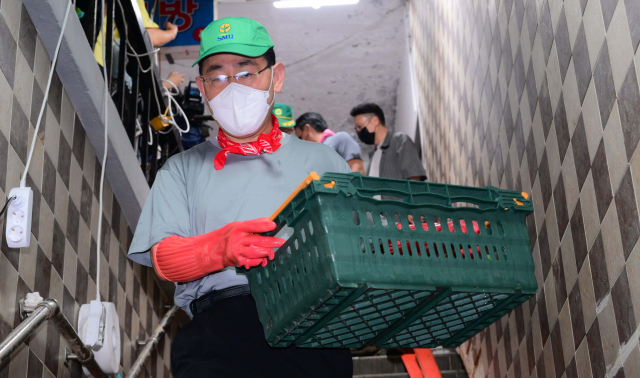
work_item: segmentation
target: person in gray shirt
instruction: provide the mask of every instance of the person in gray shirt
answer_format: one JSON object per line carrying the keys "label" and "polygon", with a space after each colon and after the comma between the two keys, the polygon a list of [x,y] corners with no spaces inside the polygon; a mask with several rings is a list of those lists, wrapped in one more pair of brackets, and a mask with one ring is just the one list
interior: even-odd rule
{"label": "person in gray shirt", "polygon": [[375,145],[375,149],[370,154],[370,162],[367,172],[367,176],[382,177],[400,179],[422,181],[426,180],[426,172],[419,157],[417,149],[407,134],[399,132],[391,134],[385,125],[385,119],[383,111],[378,105],[371,103],[364,103],[353,108],[350,113],[354,120],[355,129],[360,140],[366,144]]}
{"label": "person in gray shirt", "polygon": [[326,144],[335,150],[349,165],[352,171],[364,174],[364,170],[361,155],[361,150],[359,145],[353,137],[347,133],[342,131],[336,133],[329,129],[326,122],[319,113],[311,112],[307,112],[296,119],[295,126],[295,132],[299,139],[308,141]]}
{"label": "person in gray shirt", "polygon": [[267,264],[284,239],[258,235],[275,229],[275,223],[267,219],[311,172],[350,172],[349,167],[333,149],[321,144],[305,142],[281,132],[277,118],[271,114],[275,95],[283,86],[285,72],[282,63],[276,63],[272,42],[265,28],[253,20],[238,17],[220,19],[211,23],[201,34],[198,87],[220,129],[217,137],[170,158],[159,172],[141,213],[129,251],[129,258],[140,264],[153,267],[160,278],[177,283],[174,301],[193,318],[175,337],[171,346],[171,367],[174,378],[228,377],[352,377],[352,359],[348,349],[271,348],[266,342],[246,277],[236,272],[237,265],[249,268]]}

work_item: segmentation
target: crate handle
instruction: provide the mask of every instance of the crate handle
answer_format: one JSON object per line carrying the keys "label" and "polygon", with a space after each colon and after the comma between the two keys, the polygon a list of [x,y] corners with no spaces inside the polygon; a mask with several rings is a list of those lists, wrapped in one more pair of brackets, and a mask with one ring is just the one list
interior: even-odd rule
{"label": "crate handle", "polygon": [[[358,189],[357,194],[360,198],[365,198],[377,201],[392,201],[401,202],[412,205],[417,205],[428,204],[432,206],[440,207],[446,210],[455,209],[451,204],[461,202],[474,204],[478,206],[477,208],[472,206],[463,206],[457,207],[479,211],[495,210],[499,208],[498,202],[493,200],[485,200],[467,196],[448,197],[443,195],[425,192],[414,194],[392,189],[382,190]],[[382,200],[378,200],[373,197],[377,195],[386,195],[396,197],[401,199],[401,201],[396,199],[390,198]]]}
{"label": "crate handle", "polygon": [[312,181],[321,179],[315,171],[309,174],[303,181],[289,196],[278,208],[269,218],[273,222],[280,213],[294,198],[299,192],[307,187]]}

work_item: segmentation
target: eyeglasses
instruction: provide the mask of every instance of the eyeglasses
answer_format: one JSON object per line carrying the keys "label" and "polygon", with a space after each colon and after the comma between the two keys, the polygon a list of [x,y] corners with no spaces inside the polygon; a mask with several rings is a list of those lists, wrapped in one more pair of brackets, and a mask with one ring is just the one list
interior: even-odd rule
{"label": "eyeglasses", "polygon": [[222,89],[229,83],[231,78],[235,78],[236,82],[243,85],[250,86],[258,82],[258,75],[272,66],[268,66],[263,69],[255,73],[251,73],[246,71],[240,72],[234,75],[219,75],[214,77],[206,78],[199,76],[204,81],[205,85],[208,90],[218,90]]}

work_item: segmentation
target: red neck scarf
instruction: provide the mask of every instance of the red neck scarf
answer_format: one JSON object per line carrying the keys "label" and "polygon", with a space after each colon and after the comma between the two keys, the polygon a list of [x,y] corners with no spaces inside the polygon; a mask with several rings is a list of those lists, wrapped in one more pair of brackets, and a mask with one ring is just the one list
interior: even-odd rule
{"label": "red neck scarf", "polygon": [[279,123],[277,119],[274,115],[271,115],[273,125],[273,129],[267,134],[261,134],[256,141],[244,143],[237,143],[229,140],[220,127],[217,138],[218,142],[222,148],[222,151],[218,152],[215,157],[214,162],[215,169],[219,170],[223,168],[229,154],[231,153],[243,155],[259,155],[263,152],[268,153],[272,153],[279,149],[281,145],[282,133],[279,128]]}

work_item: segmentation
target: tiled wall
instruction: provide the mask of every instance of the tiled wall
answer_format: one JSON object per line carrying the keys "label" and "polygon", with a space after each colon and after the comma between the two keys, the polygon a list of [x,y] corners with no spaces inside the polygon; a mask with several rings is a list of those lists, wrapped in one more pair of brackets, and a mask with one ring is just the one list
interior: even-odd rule
{"label": "tiled wall", "polygon": [[410,0],[410,18],[419,90],[419,104],[423,122],[423,145],[429,180],[475,186],[491,185],[531,193],[536,212],[527,219],[538,287],[536,296],[459,348],[472,377],[530,377],[565,378],[640,377],[640,356],[637,327],[640,321],[640,255],[638,207],[640,200],[640,94],[638,80],[640,73],[640,0]]}
{"label": "tiled wall", "polygon": [[[59,78],[54,74],[46,112],[39,132],[27,182],[34,192],[34,207],[31,246],[22,250],[8,248],[4,238],[5,216],[0,219],[2,239],[0,258],[0,341],[19,323],[17,301],[29,292],[38,291],[42,297],[58,299],[66,316],[76,328],[79,306],[96,297],[96,245],[99,213],[98,196],[101,166]],[[23,172],[46,86],[51,61],[27,13],[20,0],[2,0],[0,4],[0,198],[6,198],[10,189],[19,185],[20,176]],[[167,302],[154,279],[152,271],[131,262],[126,256],[132,233],[108,184],[105,188],[103,220],[103,242],[100,272],[102,298],[116,304],[120,321],[123,354],[121,362],[125,373],[136,356],[135,339],[146,340],[164,313],[163,303]],[[79,364],[71,364],[69,369],[61,362],[66,343],[53,324],[46,323],[13,355],[8,365],[0,366],[0,377],[55,377],[80,376]],[[169,377],[169,340],[162,340],[147,369],[151,377]]]}

